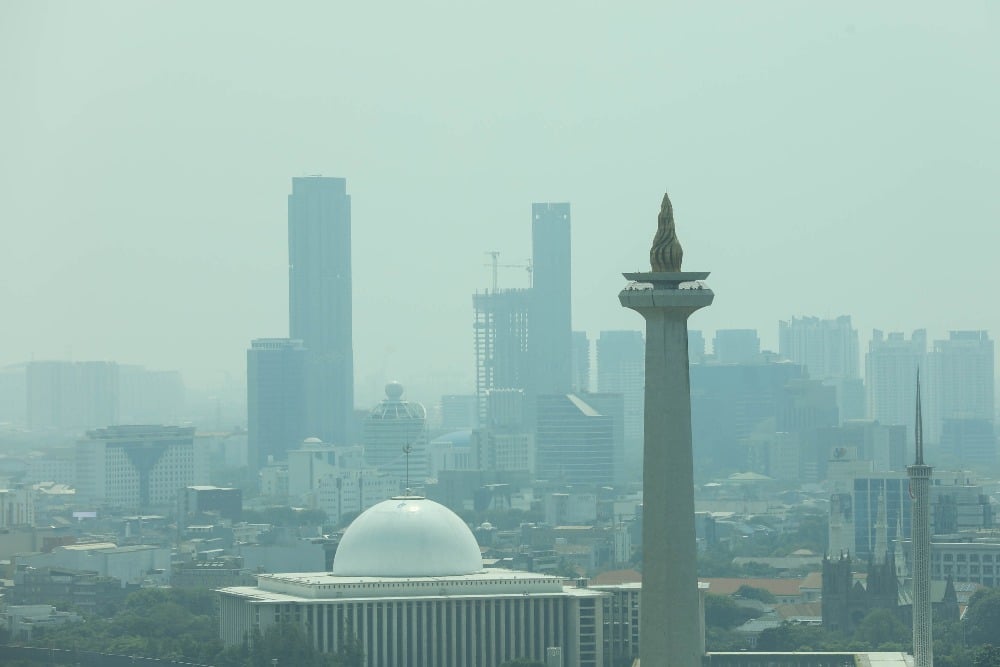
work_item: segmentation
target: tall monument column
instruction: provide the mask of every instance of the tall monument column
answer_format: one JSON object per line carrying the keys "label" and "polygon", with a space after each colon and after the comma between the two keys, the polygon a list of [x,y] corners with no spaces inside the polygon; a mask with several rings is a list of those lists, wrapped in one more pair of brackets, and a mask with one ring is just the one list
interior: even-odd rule
{"label": "tall monument column", "polygon": [[906,468],[909,479],[909,492],[912,499],[911,530],[913,563],[912,572],[912,622],[914,667],[933,667],[932,608],[930,594],[930,554],[931,540],[929,510],[932,467],[925,464],[923,456],[922,425],[919,372],[916,387],[915,440],[915,463]]}
{"label": "tall monument column", "polygon": [[640,660],[643,667],[700,667],[702,661],[701,627],[698,616],[699,602],[696,562],[697,555],[694,510],[694,491],[687,319],[695,311],[712,303],[715,294],[698,282],[710,274],[681,271],[682,250],[676,237],[671,202],[665,194],[650,255],[652,272],[623,274],[631,283],[618,295],[622,305],[640,313],[646,321],[644,449],[643,458],[643,573],[640,615]]}

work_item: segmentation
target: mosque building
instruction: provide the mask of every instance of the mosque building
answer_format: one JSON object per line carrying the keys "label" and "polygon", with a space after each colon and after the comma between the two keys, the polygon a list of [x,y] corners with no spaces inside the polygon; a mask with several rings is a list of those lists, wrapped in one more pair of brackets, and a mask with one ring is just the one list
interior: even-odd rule
{"label": "mosque building", "polygon": [[544,574],[484,568],[480,549],[469,527],[451,510],[424,497],[404,496],[388,499],[363,512],[345,531],[330,572],[259,574],[257,586],[221,589],[221,637],[227,645],[240,645],[256,628],[262,632],[276,623],[299,623],[319,651],[336,652],[345,641],[356,639],[361,642],[367,666],[392,665],[399,667],[494,667],[520,657],[543,662],[562,656],[559,664],[598,667],[604,665],[604,612],[610,593],[581,586],[568,586],[563,578]]}

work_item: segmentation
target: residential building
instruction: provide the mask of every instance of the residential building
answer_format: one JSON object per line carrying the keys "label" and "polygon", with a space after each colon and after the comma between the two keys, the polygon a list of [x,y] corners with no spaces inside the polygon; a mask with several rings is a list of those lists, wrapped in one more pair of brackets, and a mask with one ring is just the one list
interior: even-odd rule
{"label": "residential building", "polygon": [[84,362],[58,361],[31,361],[26,366],[26,387],[27,425],[30,430],[73,430],[118,424],[119,390],[118,366],[113,362],[94,361]]}
{"label": "residential building", "polygon": [[905,425],[907,429],[906,442],[912,441],[914,430],[914,397],[916,393],[917,370],[924,366],[926,359],[927,337],[925,329],[915,330],[908,341],[902,332],[892,332],[887,335],[874,329],[866,358],[866,383],[868,402],[868,417],[886,425]]}
{"label": "residential building", "polygon": [[935,341],[928,360],[927,381],[929,388],[927,416],[924,421],[926,439],[933,443],[940,443],[944,419],[977,419],[992,422],[995,416],[994,343],[986,331],[951,331],[948,339]]}

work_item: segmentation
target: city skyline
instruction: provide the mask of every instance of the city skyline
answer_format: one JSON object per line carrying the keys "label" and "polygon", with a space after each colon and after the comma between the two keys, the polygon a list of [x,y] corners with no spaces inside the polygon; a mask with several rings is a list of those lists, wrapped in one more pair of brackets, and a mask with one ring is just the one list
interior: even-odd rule
{"label": "city skyline", "polygon": [[[556,6],[537,9],[536,21],[488,15],[496,30],[484,35],[472,28],[487,17],[470,9],[443,12],[424,32],[404,29],[410,8],[390,27],[369,9],[310,8],[310,21],[271,10],[246,11],[234,27],[227,7],[207,8],[195,23],[183,7],[174,13],[116,3],[46,14],[42,4],[6,4],[0,46],[7,61],[27,63],[0,76],[14,103],[0,111],[6,152],[0,160],[0,217],[13,222],[8,243],[18,249],[0,271],[8,329],[0,365],[35,359],[113,360],[181,371],[188,386],[210,388],[242,380],[244,349],[251,338],[286,335],[285,197],[289,177],[317,172],[349,179],[353,201],[355,295],[374,294],[377,309],[355,304],[355,359],[359,405],[371,405],[388,379],[404,381],[416,398],[471,390],[474,375],[469,293],[489,285],[488,251],[500,250],[502,263],[521,264],[531,253],[525,230],[533,201],[569,201],[573,207],[573,328],[590,334],[631,326],[604,297],[617,292],[617,268],[636,264],[655,228],[654,198],[668,188],[687,222],[691,262],[712,258],[721,302],[691,321],[697,329],[757,328],[764,348],[777,349],[776,321],[794,316],[851,314],[863,344],[872,328],[907,331],[925,327],[933,340],[952,330],[1000,330],[1000,314],[970,306],[962,291],[1000,281],[987,237],[1000,209],[989,193],[998,174],[997,96],[981,87],[1000,55],[987,29],[997,8],[796,7],[772,14],[745,7],[666,9],[650,16],[591,16]],[[501,287],[527,286],[526,271],[508,268],[500,273]],[[532,44],[532,57],[507,58],[507,37]],[[294,28],[300,39],[278,45],[266,36]],[[357,25],[332,43],[323,25]],[[432,314],[412,292],[435,295]],[[179,35],[189,44],[183,52],[164,48]],[[456,86],[467,89],[461,104],[448,105]],[[947,277],[926,269],[932,262],[946,265]],[[377,24],[381,40],[364,39]],[[113,33],[104,14],[116,12]]]}

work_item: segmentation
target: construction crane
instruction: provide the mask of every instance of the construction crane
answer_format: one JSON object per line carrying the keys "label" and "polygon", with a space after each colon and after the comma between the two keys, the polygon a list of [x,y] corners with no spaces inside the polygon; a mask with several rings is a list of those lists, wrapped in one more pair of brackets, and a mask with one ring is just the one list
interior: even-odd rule
{"label": "construction crane", "polygon": [[527,260],[527,264],[499,264],[500,251],[494,250],[484,252],[491,257],[491,263],[482,265],[492,268],[492,292],[496,293],[498,289],[498,268],[521,268],[526,269],[529,275],[529,286],[531,285],[532,267],[532,262],[530,258]]}

